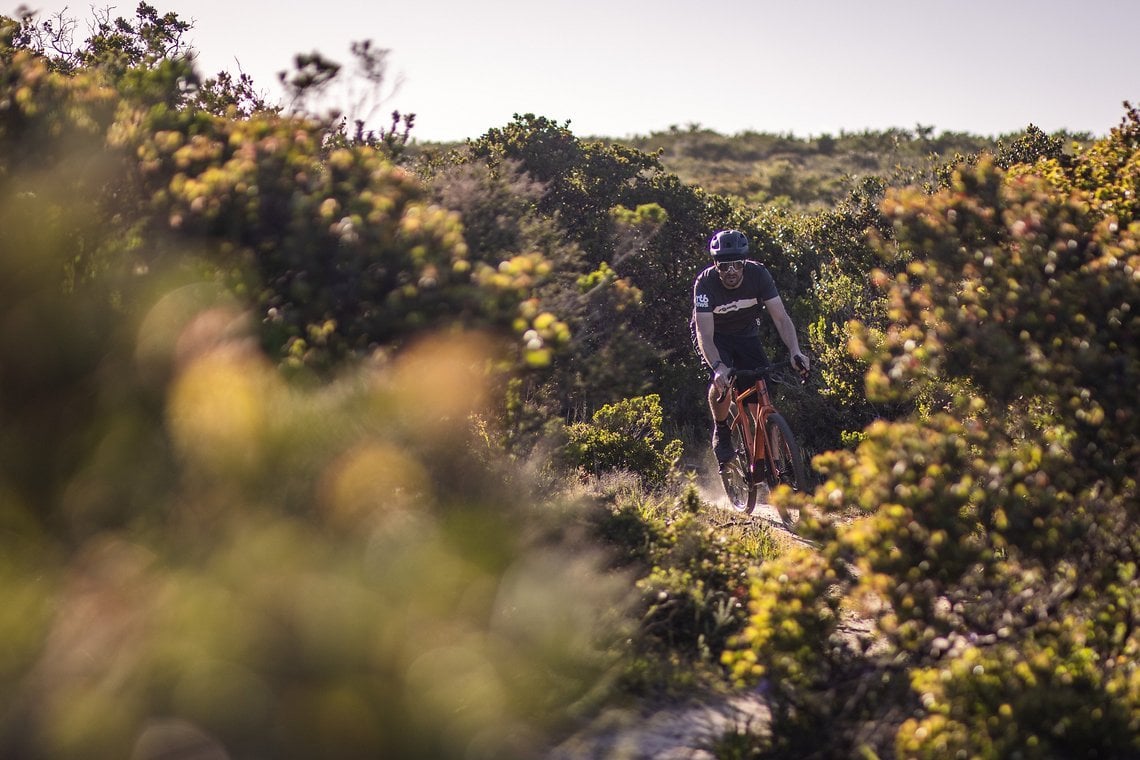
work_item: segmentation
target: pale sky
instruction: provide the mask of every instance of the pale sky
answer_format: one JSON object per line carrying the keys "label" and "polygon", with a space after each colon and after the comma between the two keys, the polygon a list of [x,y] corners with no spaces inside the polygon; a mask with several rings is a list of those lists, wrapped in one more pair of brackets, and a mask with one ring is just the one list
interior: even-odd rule
{"label": "pale sky", "polygon": [[[200,73],[245,70],[262,90],[278,100],[277,72],[291,67],[294,53],[317,51],[335,61],[348,64],[350,42],[367,39],[388,51],[388,81],[401,84],[377,109],[377,127],[393,109],[417,114],[413,137],[423,141],[471,139],[510,122],[514,113],[533,113],[564,123],[579,137],[625,137],[696,124],[729,135],[748,130],[804,136],[922,126],[992,136],[1019,131],[1031,123],[1048,132],[1065,129],[1103,135],[1121,122],[1124,100],[1140,106],[1140,0],[688,0],[321,0],[148,0],[160,12],[172,11],[195,24],[187,38],[198,51]],[[112,6],[114,16],[133,17],[137,2],[28,1],[45,14],[67,7],[85,35],[92,8]]]}

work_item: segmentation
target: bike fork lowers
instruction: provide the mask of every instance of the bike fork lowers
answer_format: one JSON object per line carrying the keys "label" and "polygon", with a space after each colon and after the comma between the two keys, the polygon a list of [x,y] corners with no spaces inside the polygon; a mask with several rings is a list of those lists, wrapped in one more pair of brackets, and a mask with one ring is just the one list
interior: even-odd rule
{"label": "bike fork lowers", "polygon": [[758,417],[760,410],[760,404],[744,404],[741,413],[745,415],[746,423],[743,427],[748,431],[745,438],[748,445],[749,464],[748,473],[752,484],[763,484],[769,481],[769,469],[767,447],[767,442],[762,434],[764,426],[759,423]]}

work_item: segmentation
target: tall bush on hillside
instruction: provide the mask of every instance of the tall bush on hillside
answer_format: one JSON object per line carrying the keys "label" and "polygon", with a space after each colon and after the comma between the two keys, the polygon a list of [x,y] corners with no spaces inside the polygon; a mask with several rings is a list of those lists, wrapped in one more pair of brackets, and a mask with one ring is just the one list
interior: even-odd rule
{"label": "tall bush on hillside", "polygon": [[[819,744],[812,734],[826,725],[829,747],[840,738],[853,754],[861,743],[901,757],[1130,756],[1140,751],[1136,616],[1140,603],[1136,566],[1140,545],[1132,526],[1140,511],[1135,474],[1140,470],[1140,427],[1134,390],[1140,380],[1140,230],[1136,222],[1135,167],[1140,159],[1140,120],[1131,108],[1119,128],[1065,165],[1050,157],[1003,172],[987,160],[959,170],[949,188],[931,195],[911,189],[890,193],[882,206],[895,236],[875,246],[889,259],[903,252],[911,260],[904,273],[876,277],[889,296],[891,326],[880,343],[855,344],[871,364],[866,380],[873,398],[907,400],[921,394],[944,399],[944,408],[911,420],[873,424],[858,450],[821,459],[827,480],[815,493],[813,508],[834,514],[858,512],[866,516],[831,528],[819,559],[794,558],[767,566],[753,590],[754,617],[731,664],[741,679],[768,678],[778,694],[781,720],[773,735],[804,752]],[[839,634],[840,610],[870,617],[874,647],[850,649]]]}
{"label": "tall bush on hillside", "polygon": [[11,20],[11,39],[16,47],[32,51],[45,60],[54,72],[74,75],[85,70],[98,69],[115,80],[125,83],[142,69],[154,73],[179,61],[189,59],[193,52],[183,37],[193,26],[170,12],[163,14],[143,1],[136,6],[135,16],[110,18],[111,9],[96,10],[90,27],[91,35],[82,43],[75,39],[75,32],[80,22],[63,11],[47,19],[39,17],[35,11],[22,7],[20,18]]}
{"label": "tall bush on hillside", "polygon": [[[127,162],[117,188],[76,183],[77,192],[119,204],[112,219],[134,227],[119,233],[149,241],[133,247],[130,261],[117,262],[140,272],[160,264],[171,250],[192,243],[219,275],[255,306],[261,342],[272,355],[297,366],[325,370],[346,359],[362,356],[403,336],[456,320],[496,327],[505,333],[521,315],[518,304],[533,297],[533,270],[543,270],[542,262],[533,260],[530,273],[500,261],[469,261],[459,218],[435,204],[413,174],[393,164],[382,150],[332,139],[327,123],[262,111],[245,118],[215,115],[179,99],[183,84],[197,78],[186,57],[136,65],[109,77],[103,64],[77,69],[71,77],[45,76],[51,62],[25,48],[14,47],[11,85],[31,105],[8,111],[6,138],[37,141],[65,122],[107,146],[81,156],[78,169],[111,161]],[[88,244],[75,265],[82,275],[117,264],[95,261],[100,246]],[[45,98],[70,98],[68,110],[38,109],[34,104]],[[27,150],[10,152],[14,164],[39,160],[42,154]],[[129,215],[119,211],[128,198],[135,207]],[[119,90],[126,92],[121,101],[112,96]]]}
{"label": "tall bush on hillside", "polygon": [[587,265],[596,266],[611,258],[610,208],[623,200],[629,185],[645,181],[644,175],[660,171],[660,166],[653,156],[623,147],[582,141],[575,136],[567,126],[527,113],[501,128],[493,128],[478,139],[468,142],[467,151],[472,159],[497,168],[504,162],[513,162],[532,178],[544,185],[544,192],[538,202],[538,210],[545,215],[557,215],[565,231],[584,251]]}
{"label": "tall bush on hillside", "polygon": [[555,364],[552,380],[569,401],[565,414],[588,414],[603,404],[650,391],[658,392],[681,427],[705,416],[697,359],[691,347],[688,324],[693,277],[707,264],[707,238],[714,228],[746,225],[742,210],[726,200],[682,183],[674,176],[663,171],[655,156],[615,144],[578,140],[566,126],[528,114],[471,142],[459,160],[485,164],[494,172],[516,170],[540,184],[542,190],[534,208],[541,217],[553,220],[582,253],[576,276],[579,295],[564,291],[571,329],[575,342]]}

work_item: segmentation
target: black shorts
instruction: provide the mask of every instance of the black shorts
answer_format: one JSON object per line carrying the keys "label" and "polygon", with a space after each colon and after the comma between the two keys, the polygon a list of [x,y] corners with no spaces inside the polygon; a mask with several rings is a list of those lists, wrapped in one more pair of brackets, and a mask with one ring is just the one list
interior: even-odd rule
{"label": "black shorts", "polygon": [[716,333],[714,337],[714,343],[721,357],[721,361],[733,369],[753,370],[765,368],[769,363],[759,335],[746,335],[724,334]]}

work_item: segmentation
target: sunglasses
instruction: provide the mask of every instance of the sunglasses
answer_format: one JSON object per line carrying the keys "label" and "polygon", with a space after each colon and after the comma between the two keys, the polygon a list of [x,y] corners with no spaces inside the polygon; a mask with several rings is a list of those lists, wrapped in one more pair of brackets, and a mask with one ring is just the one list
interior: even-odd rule
{"label": "sunglasses", "polygon": [[729,261],[727,262],[718,262],[716,265],[717,270],[721,272],[738,271],[743,269],[744,265],[744,261]]}

